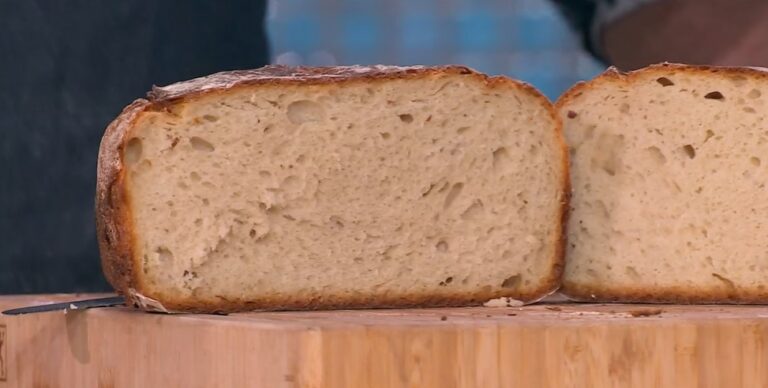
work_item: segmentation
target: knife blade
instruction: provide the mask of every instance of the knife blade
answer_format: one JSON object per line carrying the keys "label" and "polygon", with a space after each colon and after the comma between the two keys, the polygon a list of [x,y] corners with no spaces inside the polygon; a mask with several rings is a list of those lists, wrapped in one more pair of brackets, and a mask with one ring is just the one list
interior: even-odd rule
{"label": "knife blade", "polygon": [[113,297],[109,297],[83,300],[67,302],[63,302],[40,305],[17,308],[6,310],[1,313],[4,315],[20,315],[24,314],[46,312],[62,310],[66,311],[71,310],[77,310],[125,305],[125,298],[121,296],[115,296]]}

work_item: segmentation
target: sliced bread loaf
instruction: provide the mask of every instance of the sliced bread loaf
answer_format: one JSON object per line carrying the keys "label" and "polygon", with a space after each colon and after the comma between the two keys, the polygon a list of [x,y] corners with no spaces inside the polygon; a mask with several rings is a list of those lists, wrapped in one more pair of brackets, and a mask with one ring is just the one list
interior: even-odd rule
{"label": "sliced bread loaf", "polygon": [[148,99],[135,101],[108,127],[100,149],[97,198],[98,230],[105,274],[113,286],[143,308],[164,311],[228,312],[255,309],[467,305],[505,296],[532,302],[558,288],[562,263],[562,221],[567,190],[567,155],[555,112],[546,98],[527,85],[501,77],[490,78],[463,67],[383,67],[293,68],[274,66],[257,70],[222,73],[153,90]]}
{"label": "sliced bread loaf", "polygon": [[766,204],[768,171],[763,163],[768,164],[768,72],[746,68],[723,68],[662,64],[626,74],[611,69],[592,81],[577,85],[561,97],[557,104],[570,150],[573,188],[563,292],[579,300],[700,303],[705,302],[768,303],[768,240],[765,222],[768,211]]}

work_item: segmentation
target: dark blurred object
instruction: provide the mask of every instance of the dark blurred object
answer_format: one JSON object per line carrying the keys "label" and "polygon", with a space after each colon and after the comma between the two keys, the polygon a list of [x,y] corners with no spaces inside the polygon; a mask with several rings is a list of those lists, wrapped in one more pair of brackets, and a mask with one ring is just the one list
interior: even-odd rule
{"label": "dark blurred object", "polygon": [[[597,14],[598,4],[601,0],[550,0],[559,7],[568,22],[579,34],[585,49],[598,59],[604,61],[604,59],[595,46],[592,37],[592,32]],[[614,4],[614,0],[603,0],[610,6]]]}
{"label": "dark blurred object", "polygon": [[736,66],[768,66],[768,25],[765,21],[768,17],[768,3],[764,0],[552,0],[562,11],[571,24],[582,36],[584,45],[596,58],[624,70],[631,70],[664,61],[697,64]]}
{"label": "dark blurred object", "polygon": [[664,61],[697,64],[732,66],[768,66],[768,1],[762,0],[658,0],[637,8],[602,28],[601,41],[606,58],[622,70],[631,70]]}
{"label": "dark blurred object", "polygon": [[213,1],[201,0],[132,0],[110,1],[71,0],[0,0],[0,193],[0,293],[20,293],[97,291],[109,289],[100,271],[93,214],[97,150],[105,127],[127,103],[142,96],[154,84],[162,85],[222,70],[260,67],[268,62],[268,47],[263,27],[266,1],[242,0]]}

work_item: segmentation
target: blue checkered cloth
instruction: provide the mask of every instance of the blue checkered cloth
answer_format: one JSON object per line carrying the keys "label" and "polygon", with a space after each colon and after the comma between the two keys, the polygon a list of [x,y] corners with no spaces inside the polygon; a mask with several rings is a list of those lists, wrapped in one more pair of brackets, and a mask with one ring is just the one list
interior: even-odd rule
{"label": "blue checkered cloth", "polygon": [[481,1],[459,0],[397,0],[389,1],[357,0],[272,0],[266,25],[272,44],[273,62],[296,65],[370,64],[378,63],[403,65],[416,64],[432,65],[453,63],[467,65],[485,73],[506,75],[529,82],[553,99],[577,81],[592,77],[605,68],[581,48],[580,37],[569,29],[562,16],[549,0],[487,0]]}

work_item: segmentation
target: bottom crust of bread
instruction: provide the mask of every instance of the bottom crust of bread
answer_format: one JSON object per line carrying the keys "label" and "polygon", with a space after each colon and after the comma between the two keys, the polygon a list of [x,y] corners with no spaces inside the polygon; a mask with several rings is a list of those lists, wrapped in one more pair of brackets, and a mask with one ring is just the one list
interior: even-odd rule
{"label": "bottom crust of bread", "polygon": [[214,303],[189,300],[176,300],[164,297],[158,298],[147,296],[134,289],[128,289],[125,295],[128,300],[128,304],[146,311],[169,313],[210,313],[223,314],[248,311],[318,310],[335,309],[361,309],[458,307],[479,306],[490,300],[501,298],[512,298],[526,304],[538,302],[557,291],[559,284],[559,279],[554,278],[540,290],[536,290],[526,295],[501,295],[493,293],[485,293],[445,295],[417,295],[385,296],[369,295],[364,297],[352,298],[335,297],[331,296],[307,298],[296,297],[291,299],[265,298],[258,301],[246,302],[227,300],[223,299]]}

